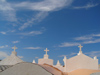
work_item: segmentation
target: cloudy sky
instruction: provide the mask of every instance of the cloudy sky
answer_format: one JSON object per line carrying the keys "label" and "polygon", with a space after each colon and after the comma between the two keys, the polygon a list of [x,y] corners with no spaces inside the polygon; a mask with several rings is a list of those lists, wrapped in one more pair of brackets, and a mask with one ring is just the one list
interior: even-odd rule
{"label": "cloudy sky", "polygon": [[77,54],[79,51],[78,45],[81,44],[83,45],[82,52],[83,50],[83,53],[93,58],[95,55],[100,61],[100,1],[98,0],[0,0],[0,59],[4,59],[6,57],[10,55],[13,50],[12,48],[13,46],[17,46],[19,48],[15,51],[17,51],[19,57],[23,60],[28,62],[32,62],[34,58],[36,61],[40,58],[43,58],[44,53],[45,55],[44,49],[48,48],[50,51],[48,52],[49,56],[49,58],[54,59],[54,64],[56,64],[57,60],[60,60],[60,63],[63,64],[63,56],[67,56],[67,58],[71,58],[73,56],[77,55]]}

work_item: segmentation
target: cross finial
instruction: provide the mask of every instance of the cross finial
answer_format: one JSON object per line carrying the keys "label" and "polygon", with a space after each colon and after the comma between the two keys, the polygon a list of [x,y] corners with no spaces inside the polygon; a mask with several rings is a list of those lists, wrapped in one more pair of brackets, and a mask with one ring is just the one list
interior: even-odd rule
{"label": "cross finial", "polygon": [[80,52],[83,46],[81,46],[81,43],[78,47],[80,48]]}
{"label": "cross finial", "polygon": [[47,53],[49,50],[48,51],[46,47],[46,50],[43,51],[46,51],[46,56],[47,54]]}
{"label": "cross finial", "polygon": [[15,46],[11,48],[15,50],[14,51],[18,48]]}

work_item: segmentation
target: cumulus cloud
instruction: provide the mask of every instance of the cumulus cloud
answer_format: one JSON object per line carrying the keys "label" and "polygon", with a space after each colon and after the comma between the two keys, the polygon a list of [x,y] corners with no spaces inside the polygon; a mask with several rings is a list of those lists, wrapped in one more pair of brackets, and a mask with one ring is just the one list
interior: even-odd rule
{"label": "cumulus cloud", "polygon": [[0,51],[0,59],[2,59],[8,56],[8,54],[6,52]]}
{"label": "cumulus cloud", "polygon": [[42,49],[39,47],[25,47],[27,48],[23,48],[26,49]]}

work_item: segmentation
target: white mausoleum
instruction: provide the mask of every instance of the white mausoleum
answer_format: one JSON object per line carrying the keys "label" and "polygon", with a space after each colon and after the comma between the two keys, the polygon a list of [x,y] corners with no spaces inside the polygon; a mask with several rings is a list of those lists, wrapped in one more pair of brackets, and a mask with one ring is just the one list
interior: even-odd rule
{"label": "white mausoleum", "polygon": [[12,54],[6,58],[4,60],[0,61],[0,65],[14,65],[18,63],[25,62],[18,57],[17,56],[17,52],[15,50],[16,49],[18,48],[14,46],[14,47],[11,48],[14,49],[14,51],[12,51]]}
{"label": "white mausoleum", "polygon": [[93,58],[89,57],[82,53],[81,48],[84,46],[79,45],[81,46],[77,46],[80,48],[79,54],[78,52],[77,56],[73,57],[69,59],[68,60],[65,56],[63,60],[65,65],[65,66],[63,71],[66,72],[70,72],[77,69],[87,69],[98,70],[98,58],[97,60],[96,56]]}
{"label": "white mausoleum", "polygon": [[53,60],[48,58],[50,56],[47,54],[47,50],[48,52],[49,50],[48,51],[46,47],[46,50],[43,51],[46,51],[46,55],[45,53],[44,58],[40,59],[38,59],[38,64],[48,64],[53,66],[64,72],[69,72],[79,69],[85,69],[98,70],[99,68],[98,69],[99,64],[98,66],[98,60],[96,56],[93,58],[90,57],[85,55],[86,54],[83,54],[81,49],[82,49],[83,46],[79,45],[81,46],[78,46],[80,49],[79,53],[75,56],[69,59],[65,58],[67,57],[65,55],[63,60],[64,62],[64,67],[61,65],[59,61],[58,60],[56,65],[53,65]]}
{"label": "white mausoleum", "polygon": [[53,65],[53,60],[51,59],[49,59],[49,55],[47,53],[49,50],[48,51],[46,47],[46,50],[43,50],[47,52],[46,53],[42,59],[38,59],[38,64],[46,64]]}

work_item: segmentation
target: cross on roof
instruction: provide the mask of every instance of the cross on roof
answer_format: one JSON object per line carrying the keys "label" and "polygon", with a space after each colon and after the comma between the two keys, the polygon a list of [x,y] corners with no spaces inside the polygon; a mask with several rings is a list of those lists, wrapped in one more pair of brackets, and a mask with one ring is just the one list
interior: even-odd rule
{"label": "cross on roof", "polygon": [[80,48],[80,52],[83,46],[81,46],[81,43],[78,47]]}
{"label": "cross on roof", "polygon": [[47,54],[47,53],[49,50],[48,51],[46,47],[46,50],[43,51],[46,51],[46,56]]}
{"label": "cross on roof", "polygon": [[15,50],[14,51],[18,48],[15,46],[11,48]]}

